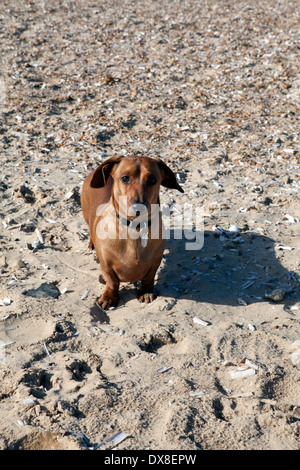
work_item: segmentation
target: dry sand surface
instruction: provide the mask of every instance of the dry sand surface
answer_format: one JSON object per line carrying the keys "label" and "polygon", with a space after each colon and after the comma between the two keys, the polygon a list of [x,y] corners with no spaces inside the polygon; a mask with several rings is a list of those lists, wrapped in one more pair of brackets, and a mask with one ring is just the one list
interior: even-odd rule
{"label": "dry sand surface", "polygon": [[[300,104],[299,45],[299,3],[295,0],[230,1],[202,0],[121,1],[79,0],[1,0],[0,13],[1,30],[0,121],[1,180],[0,185],[0,273],[0,449],[149,449],[153,450],[300,449],[300,320],[299,285],[299,116]],[[185,202],[204,209],[204,246],[198,250],[186,250],[186,238],[175,239],[173,229],[156,279],[157,299],[151,304],[139,304],[136,285],[122,284],[120,306],[104,312],[94,304],[104,287],[98,282],[100,268],[94,253],[88,249],[88,229],[82,217],[79,197],[84,177],[100,163],[117,152],[161,157],[176,173],[185,193],[162,189],[161,202],[173,210],[172,224]],[[228,232],[232,224],[241,230]]]}

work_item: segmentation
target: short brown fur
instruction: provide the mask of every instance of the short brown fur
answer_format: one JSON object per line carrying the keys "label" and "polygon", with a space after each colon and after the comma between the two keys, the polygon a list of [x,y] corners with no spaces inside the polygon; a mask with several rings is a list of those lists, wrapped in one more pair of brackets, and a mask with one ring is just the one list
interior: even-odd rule
{"label": "short brown fur", "polygon": [[[88,175],[84,182],[81,197],[82,212],[90,230],[90,248],[95,248],[101,266],[101,270],[106,284],[105,290],[98,302],[101,308],[107,309],[118,304],[119,282],[128,282],[141,281],[138,296],[140,302],[151,302],[154,298],[153,288],[155,275],[161,261],[166,242],[163,232],[161,216],[159,212],[159,236],[155,239],[151,237],[152,226],[147,226],[148,238],[146,246],[142,246],[141,237],[134,239],[128,235],[131,229],[117,218],[116,214],[120,215],[126,222],[136,219],[136,213],[130,213],[130,208],[135,204],[140,204],[147,209],[146,221],[150,221],[151,205],[159,204],[159,191],[160,185],[184,192],[178,184],[174,174],[162,160],[146,157],[117,155],[102,163],[99,167]],[[108,231],[115,230],[116,237],[99,238],[99,230],[105,225]],[[124,207],[119,204],[119,196],[126,198],[128,211],[124,213]],[[104,209],[99,211],[99,207],[104,207]]]}

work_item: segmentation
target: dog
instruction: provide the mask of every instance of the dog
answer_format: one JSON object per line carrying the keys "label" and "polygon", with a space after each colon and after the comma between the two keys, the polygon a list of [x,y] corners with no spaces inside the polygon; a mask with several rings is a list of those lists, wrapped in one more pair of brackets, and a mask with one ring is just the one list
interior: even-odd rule
{"label": "dog", "polygon": [[90,239],[89,248],[94,248],[100,263],[102,276],[98,279],[106,284],[105,290],[97,302],[103,310],[118,306],[120,282],[133,282],[140,281],[138,296],[140,302],[151,303],[154,299],[154,278],[161,261],[166,242],[160,208],[159,192],[160,186],[184,192],[178,183],[174,173],[161,159],[132,155],[128,156],[116,155],[105,161],[87,176],[82,187],[81,200],[81,205],[84,218],[89,227],[90,233]]}

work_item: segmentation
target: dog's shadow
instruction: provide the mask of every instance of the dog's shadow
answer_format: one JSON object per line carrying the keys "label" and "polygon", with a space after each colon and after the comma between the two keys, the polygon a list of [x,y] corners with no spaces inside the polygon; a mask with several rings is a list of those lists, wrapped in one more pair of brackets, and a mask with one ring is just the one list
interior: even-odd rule
{"label": "dog's shadow", "polygon": [[[271,238],[255,233],[245,233],[231,234],[227,232],[225,235],[217,236],[215,232],[206,231],[195,233],[189,233],[187,238],[179,233],[171,232],[158,277],[157,288],[159,295],[179,299],[183,298],[201,302],[236,306],[269,300],[283,303],[287,309],[299,299],[299,277],[295,272],[287,270],[280,262],[280,257],[284,255],[284,251],[294,247],[284,247]],[[189,239],[194,235],[194,242]]]}

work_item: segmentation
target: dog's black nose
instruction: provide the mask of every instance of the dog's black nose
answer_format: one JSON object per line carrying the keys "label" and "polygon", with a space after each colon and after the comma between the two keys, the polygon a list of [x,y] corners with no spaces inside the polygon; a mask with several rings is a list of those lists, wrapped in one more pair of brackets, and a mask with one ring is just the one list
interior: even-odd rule
{"label": "dog's black nose", "polygon": [[143,202],[136,201],[132,203],[132,209],[136,214],[138,216],[144,213],[146,209],[146,206],[144,202]]}

